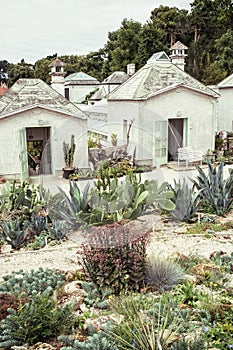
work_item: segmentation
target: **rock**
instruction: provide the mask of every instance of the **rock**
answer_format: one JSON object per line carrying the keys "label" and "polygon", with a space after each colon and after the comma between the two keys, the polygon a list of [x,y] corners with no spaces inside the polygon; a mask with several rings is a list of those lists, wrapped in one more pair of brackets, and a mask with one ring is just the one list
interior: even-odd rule
{"label": "rock", "polygon": [[64,286],[64,292],[70,294],[76,293],[81,291],[79,290],[82,290],[81,281],[73,281],[71,282],[70,282]]}
{"label": "rock", "polygon": [[56,350],[56,348],[49,344],[45,343],[37,342],[39,343],[37,343],[34,345],[29,347],[28,349],[31,350]]}
{"label": "rock", "polygon": [[219,266],[211,263],[200,263],[192,268],[192,273],[193,273],[200,276],[206,276],[206,274],[216,273],[220,273],[221,270]]}

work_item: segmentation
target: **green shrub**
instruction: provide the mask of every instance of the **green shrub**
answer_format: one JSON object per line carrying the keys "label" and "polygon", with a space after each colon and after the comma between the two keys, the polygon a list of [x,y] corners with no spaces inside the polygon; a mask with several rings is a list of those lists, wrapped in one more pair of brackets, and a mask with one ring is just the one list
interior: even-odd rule
{"label": "green shrub", "polygon": [[[69,345],[61,348],[61,350],[119,350],[113,343],[106,335],[103,331],[100,330],[99,332],[88,336],[86,341],[72,340],[71,340],[66,336],[60,336],[57,340],[61,341],[67,345]],[[106,325],[107,329],[111,326]]]}
{"label": "green shrub", "polygon": [[155,257],[150,257],[146,273],[145,278],[146,283],[153,287],[155,290],[160,291],[170,290],[181,281],[184,276],[183,270],[179,264],[172,259],[168,258],[157,257],[153,256]]}
{"label": "green shrub", "polygon": [[13,345],[21,345],[25,343],[32,344],[39,342],[66,332],[70,330],[73,324],[72,306],[67,305],[64,307],[55,307],[55,302],[49,294],[38,295],[33,296],[29,303],[20,304],[17,310],[9,309],[7,317],[1,321],[0,347],[9,347]]}
{"label": "green shrub", "polygon": [[142,227],[137,228],[130,225],[123,226],[118,224],[113,225],[108,225],[92,229],[88,235],[86,241],[78,252],[82,266],[88,279],[94,283],[101,292],[105,290],[112,290],[112,292],[118,294],[123,290],[139,290],[143,286],[146,267],[146,249],[148,238],[148,233],[146,233]]}
{"label": "green shrub", "polygon": [[100,309],[104,309],[108,308],[108,298],[111,294],[111,290],[102,291],[104,292],[101,295],[96,285],[92,282],[89,283],[84,281],[82,283],[82,287],[84,290],[84,302],[89,306],[94,307]]}
{"label": "green shrub", "polygon": [[65,275],[59,272],[49,269],[40,268],[36,271],[32,270],[29,272],[25,272],[22,270],[14,272],[10,275],[3,276],[3,281],[0,287],[0,293],[13,293],[17,295],[25,294],[28,295],[40,293],[47,293],[48,291],[52,292],[54,288],[62,286],[65,282]]}

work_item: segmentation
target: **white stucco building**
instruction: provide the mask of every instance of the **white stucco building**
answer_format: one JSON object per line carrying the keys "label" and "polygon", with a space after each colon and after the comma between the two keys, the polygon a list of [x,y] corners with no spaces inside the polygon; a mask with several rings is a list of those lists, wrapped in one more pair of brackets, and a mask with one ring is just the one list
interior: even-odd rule
{"label": "white stucco building", "polygon": [[139,164],[149,164],[155,166],[158,164],[166,164],[167,162],[176,158],[177,148],[185,146],[191,146],[196,150],[200,150],[205,154],[207,150],[214,148],[214,137],[217,123],[216,118],[216,101],[218,94],[214,91],[198,81],[172,63],[165,52],[160,52],[153,55],[143,67],[124,83],[107,96],[108,114],[108,134],[117,133],[119,139],[122,143],[126,142],[127,133],[130,122],[133,121],[132,127],[130,133],[130,143],[136,150],[136,162]]}
{"label": "white stucco building", "polygon": [[217,85],[216,88],[219,94],[218,103],[217,116],[218,118],[217,131],[233,131],[233,74],[232,74],[226,78]]}
{"label": "white stucco building", "polygon": [[71,134],[75,135],[76,151],[74,157],[74,165],[80,167],[87,167],[88,163],[87,140],[87,115],[40,79],[19,79],[0,99],[0,150],[1,154],[0,161],[0,175],[4,175],[5,178],[20,178],[24,181],[29,175],[29,170],[28,152],[38,152],[41,159],[41,174],[60,174],[65,166],[63,152],[63,141],[70,142]]}
{"label": "white stucco building", "polygon": [[98,88],[99,81],[95,78],[85,73],[81,72],[79,72],[68,75],[65,79],[63,88],[65,92],[65,97],[73,103],[78,104],[79,104],[83,103],[88,95],[93,92],[97,90]]}

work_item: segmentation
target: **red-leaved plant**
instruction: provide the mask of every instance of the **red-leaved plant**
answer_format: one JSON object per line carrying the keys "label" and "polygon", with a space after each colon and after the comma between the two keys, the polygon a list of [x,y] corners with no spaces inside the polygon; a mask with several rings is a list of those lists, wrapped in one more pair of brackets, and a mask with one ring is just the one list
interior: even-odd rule
{"label": "red-leaved plant", "polygon": [[91,233],[87,233],[87,238],[78,251],[79,261],[83,267],[86,278],[95,283],[100,293],[108,290],[115,294],[119,294],[123,290],[140,290],[144,285],[144,278],[147,266],[146,257],[146,248],[148,241],[149,232],[145,232],[145,228],[133,225],[124,225],[118,224],[107,225],[91,229]]}

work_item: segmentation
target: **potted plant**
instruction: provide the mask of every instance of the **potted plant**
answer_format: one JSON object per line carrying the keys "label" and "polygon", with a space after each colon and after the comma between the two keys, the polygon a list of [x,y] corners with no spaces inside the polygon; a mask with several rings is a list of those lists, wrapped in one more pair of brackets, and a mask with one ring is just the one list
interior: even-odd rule
{"label": "potted plant", "polygon": [[111,137],[112,145],[115,146],[117,146],[117,134],[113,133],[112,132]]}
{"label": "potted plant", "polygon": [[63,169],[63,177],[67,179],[69,179],[69,176],[75,172],[75,167],[74,169],[73,164],[74,154],[76,146],[74,140],[74,135],[71,135],[71,139],[70,144],[65,142],[64,140],[63,145],[64,160],[66,165],[65,166]]}

